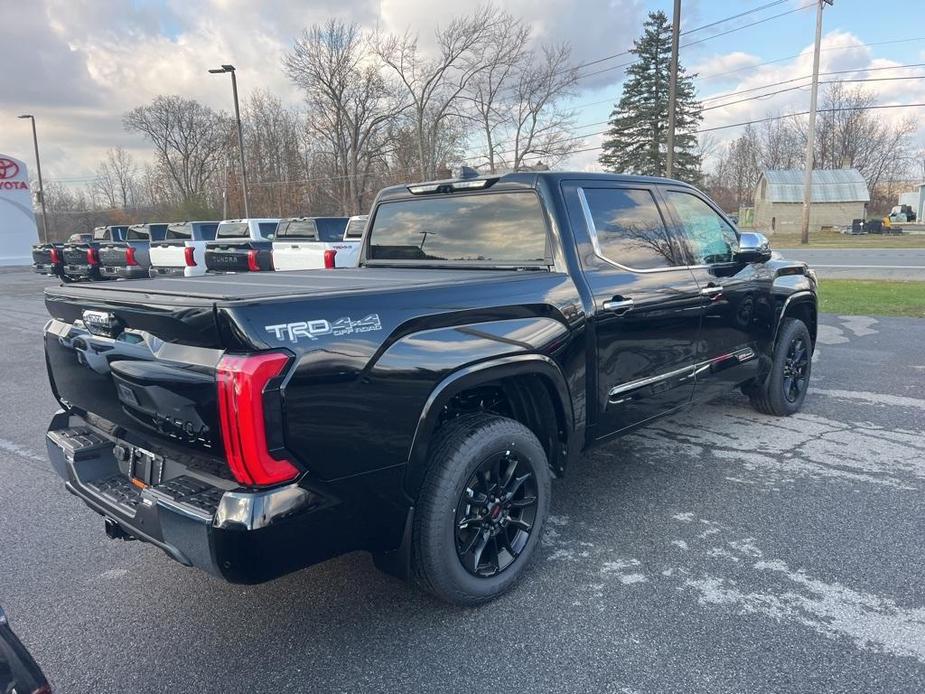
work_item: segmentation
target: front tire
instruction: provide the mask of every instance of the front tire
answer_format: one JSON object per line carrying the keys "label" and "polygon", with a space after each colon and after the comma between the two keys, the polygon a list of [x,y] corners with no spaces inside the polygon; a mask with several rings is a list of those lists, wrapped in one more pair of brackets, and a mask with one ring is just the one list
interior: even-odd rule
{"label": "front tire", "polygon": [[749,392],[751,403],[760,413],[777,416],[788,416],[800,410],[804,401],[810,380],[812,365],[812,343],[808,329],[802,321],[792,318],[785,318],[782,324],[774,350],[771,368],[763,384],[756,384]]}
{"label": "front tire", "polygon": [[459,606],[474,606],[493,600],[507,591],[521,578],[535,553],[549,508],[551,477],[545,451],[533,433],[521,423],[504,417],[480,413],[463,416],[444,425],[436,434],[415,512],[412,549],[413,572],[419,585],[437,597]]}

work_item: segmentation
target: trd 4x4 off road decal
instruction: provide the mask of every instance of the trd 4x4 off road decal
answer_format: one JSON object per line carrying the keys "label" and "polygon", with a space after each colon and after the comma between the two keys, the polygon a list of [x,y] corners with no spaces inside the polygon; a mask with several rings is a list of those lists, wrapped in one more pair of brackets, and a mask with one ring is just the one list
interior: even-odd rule
{"label": "trd 4x4 off road decal", "polygon": [[339,336],[348,334],[378,331],[382,329],[381,322],[378,314],[370,314],[359,320],[355,320],[348,316],[332,321],[321,319],[264,326],[266,331],[273,334],[279,340],[287,339],[295,344],[301,338],[315,340],[326,335]]}

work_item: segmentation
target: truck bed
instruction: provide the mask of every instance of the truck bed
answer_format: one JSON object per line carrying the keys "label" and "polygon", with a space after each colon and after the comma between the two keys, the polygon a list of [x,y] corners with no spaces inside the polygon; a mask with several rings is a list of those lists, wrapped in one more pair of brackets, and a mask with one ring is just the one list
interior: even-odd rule
{"label": "truck bed", "polygon": [[158,278],[88,286],[62,286],[46,290],[46,294],[70,297],[119,301],[120,296],[142,302],[149,296],[171,296],[214,301],[243,301],[304,295],[316,296],[352,292],[410,288],[425,285],[461,284],[525,274],[519,271],[400,268],[344,268],[333,270],[306,270],[281,273],[249,273],[181,278]]}

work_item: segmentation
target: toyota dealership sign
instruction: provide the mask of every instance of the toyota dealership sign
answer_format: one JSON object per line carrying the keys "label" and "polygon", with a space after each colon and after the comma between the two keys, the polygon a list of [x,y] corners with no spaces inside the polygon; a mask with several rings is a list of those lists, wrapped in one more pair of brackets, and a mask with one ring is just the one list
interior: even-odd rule
{"label": "toyota dealership sign", "polygon": [[32,192],[25,163],[8,155],[0,154],[0,265],[26,265],[32,262],[31,247],[37,240],[37,230],[32,201]]}

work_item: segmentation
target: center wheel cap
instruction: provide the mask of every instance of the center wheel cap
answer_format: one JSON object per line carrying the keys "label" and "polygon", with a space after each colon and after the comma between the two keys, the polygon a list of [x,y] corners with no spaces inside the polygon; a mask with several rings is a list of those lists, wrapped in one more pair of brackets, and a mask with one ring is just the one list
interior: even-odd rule
{"label": "center wheel cap", "polygon": [[492,521],[496,521],[500,517],[502,510],[500,504],[496,504],[491,508],[489,516]]}

